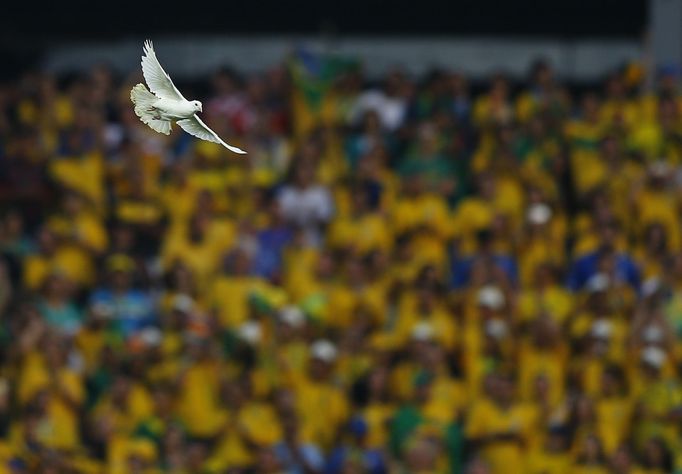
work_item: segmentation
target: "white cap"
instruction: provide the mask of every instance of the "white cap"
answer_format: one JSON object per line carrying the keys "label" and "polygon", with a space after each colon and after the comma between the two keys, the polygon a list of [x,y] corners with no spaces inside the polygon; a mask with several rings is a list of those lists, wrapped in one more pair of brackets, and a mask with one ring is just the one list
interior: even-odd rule
{"label": "white cap", "polygon": [[590,334],[596,338],[603,339],[607,339],[611,337],[613,330],[613,326],[611,322],[607,320],[600,319],[600,320],[595,321],[592,325]]}
{"label": "white cap", "polygon": [[279,311],[278,315],[280,320],[285,323],[295,328],[298,328],[304,325],[305,320],[305,316],[303,312],[299,307],[292,305],[286,306]]}
{"label": "white cap", "polygon": [[657,277],[650,277],[643,282],[642,287],[642,293],[644,297],[649,297],[655,294],[661,287],[661,280]]}
{"label": "white cap", "polygon": [[486,321],[485,326],[485,333],[490,336],[496,339],[501,339],[505,337],[508,333],[507,323],[503,319],[494,318]]}
{"label": "white cap", "polygon": [[664,336],[663,331],[660,326],[654,325],[647,325],[644,329],[642,333],[642,340],[649,344],[654,344],[658,343],[662,341]]}
{"label": "white cap", "polygon": [[329,363],[335,360],[337,356],[337,350],[334,344],[329,341],[324,339],[321,339],[314,342],[310,347],[310,353],[312,357]]}
{"label": "white cap", "polygon": [[262,334],[261,328],[259,323],[255,321],[248,321],[239,326],[237,333],[238,337],[243,340],[249,344],[254,345],[260,342]]}
{"label": "white cap", "polygon": [[532,224],[537,225],[542,225],[548,222],[552,216],[552,211],[550,207],[546,204],[542,203],[536,203],[529,206],[526,213],[526,217],[528,221]]}
{"label": "white cap", "polygon": [[647,346],[642,352],[641,357],[642,361],[656,368],[660,368],[665,363],[667,356],[665,352],[658,347],[654,346]]}
{"label": "white cap", "polygon": [[491,285],[487,285],[481,288],[480,288],[477,294],[477,298],[479,305],[495,310],[501,309],[505,303],[505,297],[503,292],[496,286]]}
{"label": "white cap", "polygon": [[610,277],[603,273],[597,273],[588,279],[585,286],[588,292],[592,293],[604,291],[609,288],[610,284]]}
{"label": "white cap", "polygon": [[139,334],[140,339],[145,345],[155,347],[159,346],[161,344],[163,337],[161,330],[155,327],[148,327],[141,330]]}
{"label": "white cap", "polygon": [[426,342],[433,340],[434,336],[434,328],[430,323],[426,322],[420,322],[413,326],[411,334],[412,339],[416,341]]}
{"label": "white cap", "polygon": [[179,311],[184,313],[188,313],[192,311],[194,307],[194,302],[193,298],[188,295],[184,294],[179,294],[174,297],[172,305],[173,310]]}

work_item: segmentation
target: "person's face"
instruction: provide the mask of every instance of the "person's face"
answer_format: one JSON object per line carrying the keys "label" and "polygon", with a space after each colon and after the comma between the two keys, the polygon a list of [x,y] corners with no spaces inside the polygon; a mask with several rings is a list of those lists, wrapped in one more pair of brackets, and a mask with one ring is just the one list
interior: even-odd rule
{"label": "person's face", "polygon": [[494,375],[489,382],[489,388],[491,397],[499,404],[508,404],[513,400],[514,389],[512,381],[507,376]]}
{"label": "person's face", "polygon": [[664,454],[662,449],[659,443],[655,439],[651,439],[647,441],[644,450],[644,456],[651,465],[656,466],[662,466],[663,462]]}
{"label": "person's face", "polygon": [[598,120],[599,112],[599,101],[596,95],[591,94],[582,99],[582,113],[585,119],[592,122]]}
{"label": "person's face", "polygon": [[125,271],[118,270],[111,273],[111,286],[118,290],[123,290],[127,289],[131,286],[132,280],[132,276],[129,272]]}
{"label": "person's face", "polygon": [[172,393],[168,390],[163,390],[159,389],[154,392],[153,396],[155,409],[156,413],[164,416],[173,412],[173,398]]}
{"label": "person's face", "polygon": [[45,293],[48,298],[64,298],[68,296],[68,285],[66,279],[62,276],[58,274],[53,275],[49,276],[45,286]]}
{"label": "person's face", "polygon": [[294,393],[290,390],[285,389],[281,389],[276,392],[274,401],[277,411],[282,414],[291,413],[295,410],[295,400]]}
{"label": "person's face", "polygon": [[604,371],[601,378],[601,387],[602,393],[606,396],[612,396],[617,394],[619,385],[617,380],[615,376],[607,371]]}
{"label": "person's face", "polygon": [[436,296],[433,290],[427,287],[424,287],[419,289],[417,296],[418,296],[418,301],[419,307],[422,312],[428,313],[434,310],[436,302]]}
{"label": "person's face", "polygon": [[620,473],[625,473],[629,472],[632,467],[632,456],[628,448],[624,446],[620,446],[612,456],[610,463],[613,471]]}
{"label": "person's face", "polygon": [[56,247],[56,240],[54,235],[49,229],[43,228],[40,232],[38,239],[39,244],[41,251],[45,254],[49,254],[53,253]]}
{"label": "person's face", "polygon": [[599,460],[600,448],[598,440],[594,437],[589,437],[585,439],[583,446],[583,452],[586,459],[590,461],[595,461]]}
{"label": "person's face", "polygon": [[600,245],[605,248],[614,248],[615,246],[618,235],[618,232],[615,226],[608,224],[603,224],[599,226]]}
{"label": "person's face", "polygon": [[373,111],[366,113],[364,123],[364,128],[366,133],[378,133],[381,129],[381,125],[378,114]]}
{"label": "person's face", "polygon": [[436,152],[438,144],[438,136],[434,125],[429,124],[421,127],[419,131],[419,143],[422,154],[430,155]]}
{"label": "person's face", "polygon": [[202,444],[198,443],[192,443],[187,449],[187,462],[188,466],[192,472],[201,472],[206,461],[207,455],[207,451],[206,447]]}
{"label": "person's face", "polygon": [[196,216],[190,221],[189,236],[190,240],[196,243],[202,240],[207,230],[210,223],[209,217],[202,214]]}
{"label": "person's face", "polygon": [[298,430],[299,426],[297,417],[293,414],[284,417],[282,421],[282,426],[284,434],[285,439],[290,440],[296,440],[298,435]]}
{"label": "person's face", "polygon": [[622,80],[619,76],[615,76],[608,80],[607,87],[607,94],[611,97],[616,98],[620,98],[625,94],[625,88]]}
{"label": "person's face", "polygon": [[582,423],[591,421],[593,417],[594,411],[593,405],[591,400],[587,397],[580,397],[576,402],[576,411],[577,419]]}
{"label": "person's face", "polygon": [[240,407],[245,400],[245,393],[242,386],[236,381],[225,381],[223,385],[223,397],[225,402],[227,406],[234,407]]}
{"label": "person's face", "polygon": [[277,458],[277,457],[271,448],[262,448],[258,454],[258,458],[257,463],[258,467],[257,471],[264,473],[274,473],[280,471],[281,467]]}
{"label": "person's face", "polygon": [[497,78],[492,82],[491,93],[494,99],[501,100],[506,100],[508,95],[508,85],[506,80],[502,78]]}
{"label": "person's face", "polygon": [[551,85],[553,78],[553,74],[551,69],[548,65],[543,65],[537,69],[535,76],[535,80],[538,85],[545,87]]}
{"label": "person's face", "polygon": [[381,367],[372,371],[369,378],[369,391],[373,394],[379,395],[384,392],[387,386],[388,378],[387,370],[385,368]]}
{"label": "person's face", "polygon": [[310,362],[310,373],[313,379],[318,380],[325,380],[329,377],[332,368],[331,364],[318,358],[312,358]]}
{"label": "person's face", "polygon": [[117,377],[112,385],[110,393],[115,404],[119,405],[123,405],[126,401],[131,387],[131,383],[129,379],[125,377]]}
{"label": "person's face", "polygon": [[467,95],[468,89],[466,79],[463,74],[453,74],[450,78],[450,84],[452,92],[456,96]]}
{"label": "person's face", "polygon": [[48,337],[45,341],[43,346],[47,363],[50,368],[58,368],[62,366],[65,360],[65,351],[60,339],[53,337]]}
{"label": "person's face", "polygon": [[534,384],[534,390],[536,397],[540,400],[545,400],[549,394],[550,384],[549,380],[546,376],[542,375],[535,378]]}
{"label": "person's face", "polygon": [[432,472],[435,467],[437,452],[436,448],[428,441],[424,440],[420,440],[408,449],[406,456],[406,462],[412,472]]}
{"label": "person's face", "polygon": [[182,430],[178,427],[174,426],[170,426],[167,430],[164,436],[163,441],[164,446],[167,452],[171,452],[182,449],[184,442],[184,436]]}
{"label": "person's face", "polygon": [[536,286],[548,286],[555,282],[554,281],[553,275],[549,266],[547,265],[539,265],[535,271],[535,277],[534,279]]}
{"label": "person's face", "polygon": [[15,212],[10,212],[6,217],[4,221],[4,231],[10,236],[20,236],[23,232],[23,218],[19,213]]}
{"label": "person's face", "polygon": [[235,83],[229,75],[224,73],[220,73],[215,77],[213,81],[213,85],[218,95],[227,95],[233,93],[235,89]]}
{"label": "person's face", "polygon": [[298,165],[295,174],[295,180],[297,185],[304,188],[309,186],[313,184],[314,180],[314,170],[310,163],[303,162]]}
{"label": "person's face", "polygon": [[495,193],[495,185],[494,178],[491,176],[486,174],[479,178],[479,192],[480,196],[484,199],[492,199]]}
{"label": "person's face", "polygon": [[352,197],[353,208],[356,214],[361,214],[365,213],[368,209],[369,199],[366,191],[362,190],[357,190]]}
{"label": "person's face", "polygon": [[246,275],[250,272],[251,266],[251,260],[247,254],[242,251],[238,251],[235,256],[234,263],[234,270],[236,275]]}
{"label": "person's face", "polygon": [[600,358],[605,357],[608,353],[610,346],[610,339],[606,337],[591,337],[590,342],[590,354],[595,357]]}
{"label": "person's face", "polygon": [[565,437],[558,433],[550,432],[547,437],[547,449],[551,452],[560,452],[565,450],[566,446]]}
{"label": "person's face", "polygon": [[327,253],[322,253],[318,260],[316,269],[316,273],[318,277],[325,278],[333,275],[334,267],[334,263],[333,259],[331,255]]}
{"label": "person's face", "polygon": [[648,246],[654,248],[658,248],[663,246],[666,240],[666,229],[661,225],[657,224],[651,226],[648,230],[646,236],[646,241]]}

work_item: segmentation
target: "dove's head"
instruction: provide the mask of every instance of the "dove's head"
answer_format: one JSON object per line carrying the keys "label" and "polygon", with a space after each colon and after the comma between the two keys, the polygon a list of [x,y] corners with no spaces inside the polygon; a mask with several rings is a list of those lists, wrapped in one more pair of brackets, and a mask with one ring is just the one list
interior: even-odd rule
{"label": "dove's head", "polygon": [[194,106],[195,111],[202,112],[202,103],[199,101],[195,100],[190,103]]}

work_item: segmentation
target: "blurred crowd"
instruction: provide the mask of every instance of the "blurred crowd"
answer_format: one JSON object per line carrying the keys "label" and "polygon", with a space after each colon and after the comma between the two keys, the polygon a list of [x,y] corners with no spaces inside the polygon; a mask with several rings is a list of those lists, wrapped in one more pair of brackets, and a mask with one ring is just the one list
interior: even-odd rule
{"label": "blurred crowd", "polygon": [[678,68],[662,68],[649,88],[637,64],[620,68],[591,88],[576,90],[563,85],[548,62],[537,61],[523,83],[498,74],[473,88],[464,75],[443,69],[418,78],[396,68],[375,81],[353,62],[301,53],[263,73],[246,77],[226,68],[202,83],[179,85],[186,97],[203,99],[205,121],[223,138],[249,152],[241,157],[175,129],[169,137],[151,131],[135,115],[128,95],[141,76],[120,77],[105,66],[65,78],[32,71],[0,88],[0,473],[185,474],[233,473],[340,474],[505,474],[654,474],[682,472],[682,98]]}

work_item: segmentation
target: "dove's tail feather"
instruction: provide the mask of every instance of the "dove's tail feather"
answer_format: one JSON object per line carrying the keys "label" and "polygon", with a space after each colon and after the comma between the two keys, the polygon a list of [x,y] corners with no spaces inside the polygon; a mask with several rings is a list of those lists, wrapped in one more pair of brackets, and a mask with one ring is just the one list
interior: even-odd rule
{"label": "dove's tail feather", "polygon": [[171,130],[171,122],[166,120],[155,119],[155,113],[153,110],[153,105],[158,99],[155,95],[150,92],[143,84],[139,83],[132,88],[130,95],[131,100],[135,106],[134,109],[136,115],[140,117],[141,121],[157,132],[169,135]]}

